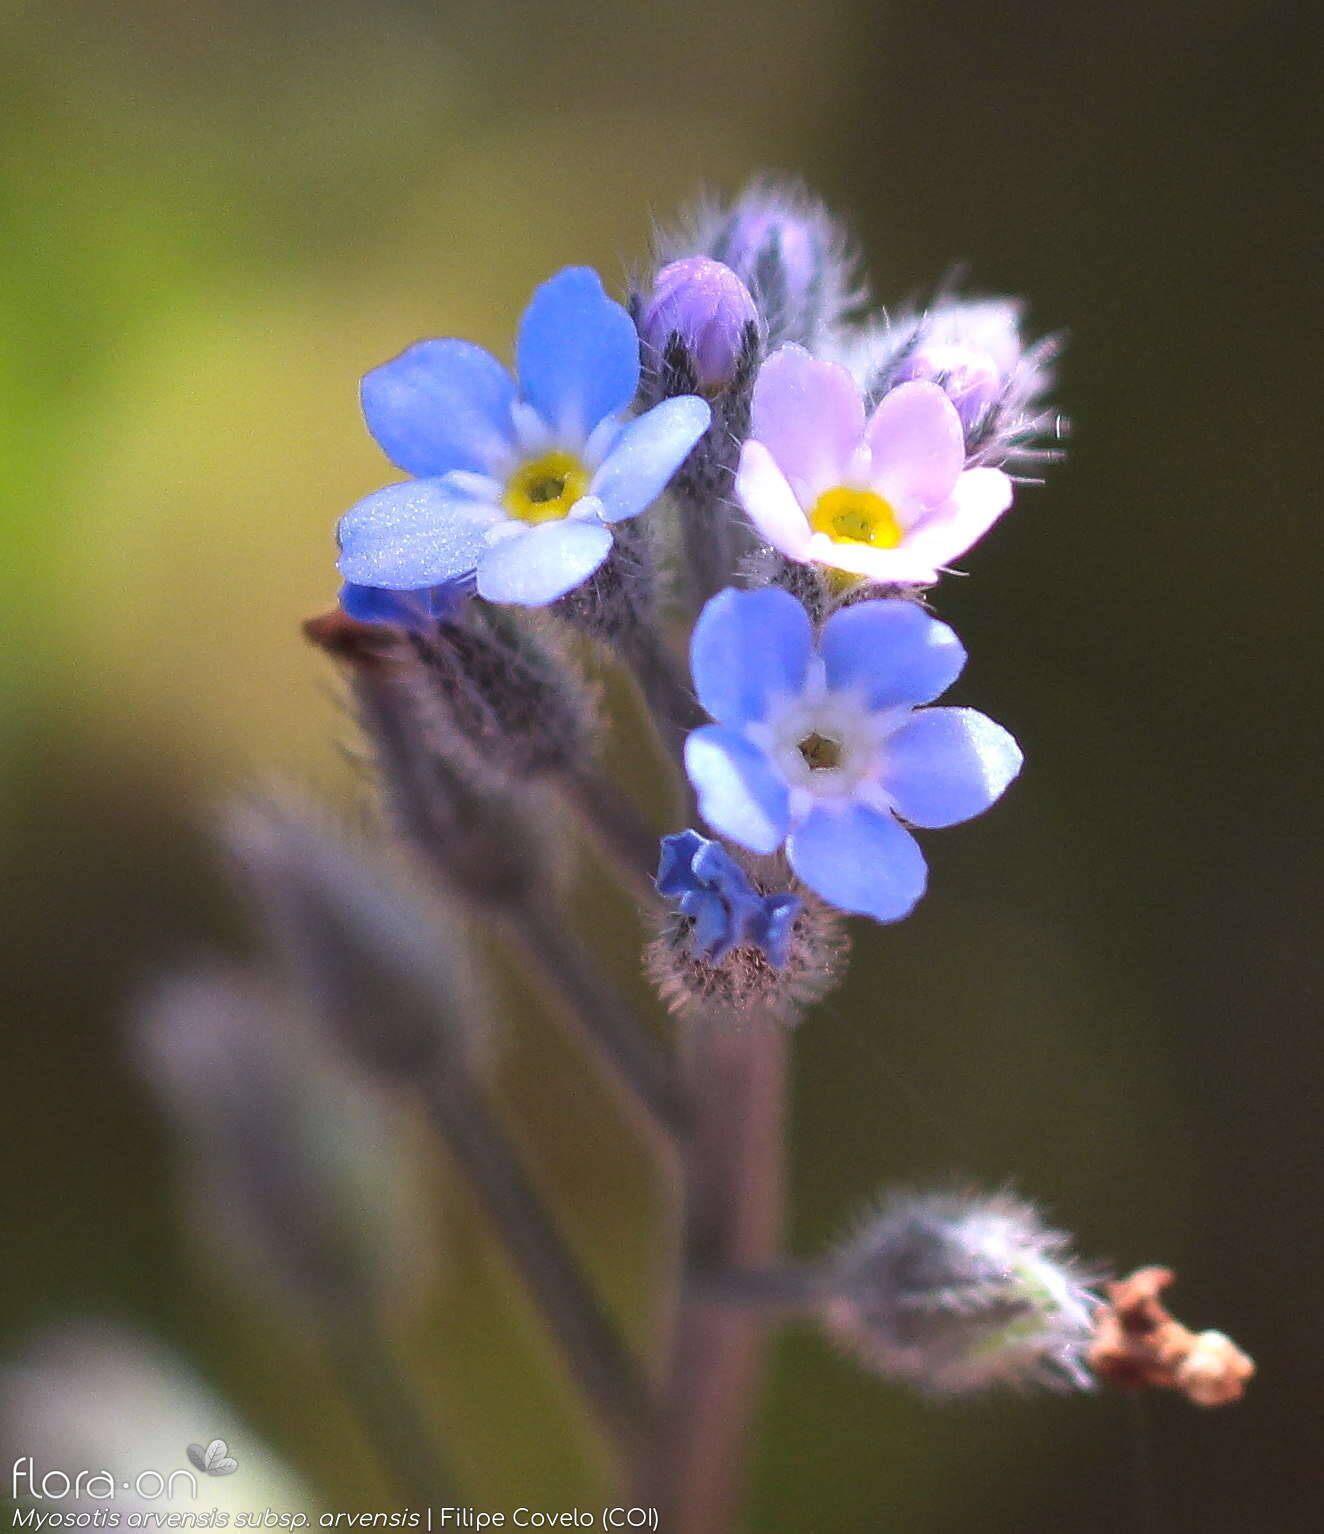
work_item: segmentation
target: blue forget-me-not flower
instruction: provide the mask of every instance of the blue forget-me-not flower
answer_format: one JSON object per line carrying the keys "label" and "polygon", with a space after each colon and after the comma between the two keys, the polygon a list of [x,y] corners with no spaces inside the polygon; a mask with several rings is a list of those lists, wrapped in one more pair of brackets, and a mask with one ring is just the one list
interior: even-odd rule
{"label": "blue forget-me-not flower", "polygon": [[626,310],[607,296],[595,271],[568,267],[538,289],[522,319],[516,350],[518,386],[505,367],[483,348],[458,339],[423,340],[364,377],[361,397],[368,427],[391,461],[415,477],[367,496],[342,519],[340,571],[350,583],[381,589],[418,591],[475,573],[478,595],[501,604],[546,605],[580,584],[600,566],[612,548],[611,525],[638,515],[658,497],[710,423],[709,406],[696,396],[675,397],[627,421],[640,377],[639,338]]}
{"label": "blue forget-me-not flower", "polygon": [[720,964],[734,948],[745,946],[759,947],[775,969],[786,964],[792,925],[803,903],[791,893],[758,894],[746,873],[721,844],[691,829],[662,838],[660,863],[655,885],[661,895],[676,902],[682,914],[693,918],[691,945],[695,954],[712,964]]}
{"label": "blue forget-me-not flower", "polygon": [[965,651],[952,630],[907,600],[864,601],[833,614],[816,642],[809,614],[786,590],[766,588],[752,591],[724,590],[707,604],[696,626],[690,652],[698,700],[717,723],[694,730],[686,744],[686,763],[705,820],[717,831],[758,853],[771,853],[784,844],[792,869],[809,888],[840,909],[891,922],[908,914],[925,890],[927,864],[905,824],[939,828],[966,820],[992,805],[1020,769],[1022,754],[1009,732],[974,710],[956,707],[916,710],[951,686],[964,665]]}

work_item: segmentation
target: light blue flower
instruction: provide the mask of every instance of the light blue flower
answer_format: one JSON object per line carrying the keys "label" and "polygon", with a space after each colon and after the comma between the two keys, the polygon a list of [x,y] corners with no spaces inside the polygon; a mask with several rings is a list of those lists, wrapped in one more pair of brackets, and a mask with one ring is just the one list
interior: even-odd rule
{"label": "light blue flower", "polygon": [[964,666],[965,652],[953,631],[909,601],[865,601],[836,612],[824,625],[816,646],[809,615],[787,591],[769,587],[756,591],[723,590],[705,606],[692,637],[691,663],[698,700],[717,723],[692,732],[686,744],[686,766],[708,825],[754,851],[767,854],[784,844],[791,866],[802,882],[838,908],[888,922],[906,916],[925,890],[926,864],[905,824],[939,828],[979,814],[998,798],[1021,767],[1022,754],[1010,734],[977,711],[961,708],[914,709],[946,691]]}
{"label": "light blue flower", "polygon": [[688,830],[662,838],[660,863],[655,885],[661,895],[676,901],[682,913],[694,919],[691,942],[695,955],[713,964],[720,964],[734,948],[745,946],[759,947],[774,968],[782,968],[787,960],[792,927],[802,902],[789,892],[760,896],[745,873],[720,843]]}
{"label": "light blue flower", "polygon": [[401,591],[351,584],[342,586],[339,599],[342,610],[350,617],[362,623],[391,625],[417,631],[424,631],[456,617],[472,590],[472,581],[454,580],[432,587],[411,591]]}
{"label": "light blue flower", "polygon": [[502,364],[479,346],[455,339],[421,341],[364,377],[362,404],[370,431],[391,460],[415,478],[369,495],[340,521],[340,572],[352,584],[399,591],[427,588],[475,573],[478,594],[495,602],[545,606],[582,582],[603,562],[612,546],[611,524],[639,515],[658,497],[710,422],[709,405],[693,395],[667,400],[632,421],[625,418],[639,381],[639,342],[626,310],[608,298],[596,273],[586,268],[567,268],[537,290],[522,320],[517,345],[518,387]]}

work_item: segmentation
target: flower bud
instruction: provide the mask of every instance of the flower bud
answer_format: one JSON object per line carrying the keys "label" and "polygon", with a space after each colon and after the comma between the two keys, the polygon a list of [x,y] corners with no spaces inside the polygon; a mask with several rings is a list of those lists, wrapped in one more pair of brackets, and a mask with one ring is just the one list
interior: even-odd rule
{"label": "flower bud", "polygon": [[659,271],[640,321],[641,338],[658,359],[665,358],[678,346],[683,349],[697,387],[706,394],[716,393],[729,385],[735,377],[749,343],[751,326],[757,335],[759,316],[754,300],[738,276],[722,263],[700,255],[671,262]]}
{"label": "flower bud", "polygon": [[749,289],[767,325],[769,348],[789,340],[809,344],[821,331],[837,322],[858,297],[854,261],[844,234],[821,203],[796,190],[756,184],[716,221],[704,246],[708,254],[731,269]]}
{"label": "flower bud", "polygon": [[690,253],[661,267],[650,295],[634,294],[631,308],[641,335],[645,366],[640,396],[643,406],[698,391],[710,396],[710,424],[669,485],[669,498],[676,509],[692,594],[700,602],[729,583],[752,538],[747,523],[730,500],[740,448],[748,434],[753,385],[763,356],[764,324],[756,301],[740,278],[720,261]]}
{"label": "flower bud", "polygon": [[996,406],[1022,357],[1022,346],[1019,329],[1020,306],[1011,300],[941,305],[923,321],[891,380],[893,384],[913,380],[936,381],[954,402],[968,436],[977,429],[986,414]]}
{"label": "flower bud", "polygon": [[889,327],[868,387],[875,397],[902,382],[919,379],[937,382],[955,405],[963,427],[970,466],[992,466],[1057,457],[1058,449],[1040,445],[1042,438],[1061,436],[1064,423],[1042,403],[1054,380],[1051,364],[1060,343],[1050,336],[1026,348],[1021,333],[1022,304],[1006,298],[981,301],[940,303],[923,317]]}
{"label": "flower bud", "polygon": [[983,1198],[957,1195],[902,1195],[894,1197],[841,1248],[829,1266],[822,1315],[828,1330],[872,1368],[935,1394],[963,1393],[1002,1384],[1090,1387],[1092,1380],[1082,1361],[1092,1336],[1095,1299],[1066,1251],[1067,1237],[1046,1227],[1033,1207],[1006,1197]]}

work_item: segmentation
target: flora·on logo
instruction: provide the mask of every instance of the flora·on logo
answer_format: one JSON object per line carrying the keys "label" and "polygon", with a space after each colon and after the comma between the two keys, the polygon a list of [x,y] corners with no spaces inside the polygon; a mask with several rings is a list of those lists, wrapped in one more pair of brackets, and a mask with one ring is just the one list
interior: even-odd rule
{"label": "flora\u00b7on logo", "polygon": [[[38,1470],[33,1456],[24,1456],[14,1462],[11,1469],[11,1496],[13,1500],[46,1500],[61,1501],[69,1498],[105,1501],[115,1499],[118,1484],[110,1470],[80,1470],[72,1474],[60,1468]],[[198,1489],[196,1478],[187,1470],[172,1471],[168,1478],[153,1468],[139,1473],[133,1481],[124,1481],[122,1489],[132,1491],[142,1500],[174,1499],[176,1479],[182,1476],[188,1484],[190,1496],[196,1500]],[[233,1460],[228,1460],[228,1468],[209,1471],[214,1474],[227,1474],[237,1467]],[[222,1442],[218,1462],[225,1460],[225,1446]]]}
{"label": "flora\u00b7on logo", "polygon": [[222,1476],[230,1474],[237,1470],[237,1461],[229,1455],[227,1442],[220,1438],[215,1438],[204,1447],[196,1443],[188,1445],[187,1452],[188,1457],[195,1467],[211,1476]]}

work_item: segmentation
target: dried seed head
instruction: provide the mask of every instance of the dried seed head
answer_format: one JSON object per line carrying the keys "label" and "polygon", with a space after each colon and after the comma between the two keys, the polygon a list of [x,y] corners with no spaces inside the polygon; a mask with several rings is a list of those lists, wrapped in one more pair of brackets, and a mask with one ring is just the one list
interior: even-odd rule
{"label": "dried seed head", "polygon": [[305,627],[310,639],[345,663],[357,677],[393,678],[399,686],[409,681],[425,707],[429,747],[463,771],[480,774],[488,782],[497,773],[516,783],[569,768],[592,752],[593,709],[586,685],[535,614],[473,601],[447,608],[442,621],[392,627],[351,621],[362,605],[346,606],[347,616],[317,619]]}
{"label": "dried seed head", "polygon": [[1088,1365],[1100,1379],[1116,1385],[1174,1389],[1184,1394],[1194,1404],[1209,1408],[1239,1401],[1256,1368],[1252,1359],[1220,1331],[1192,1332],[1169,1313],[1159,1295],[1176,1280],[1173,1271],[1151,1265],[1106,1286],[1107,1301],[1096,1312],[1096,1332],[1089,1351]]}

